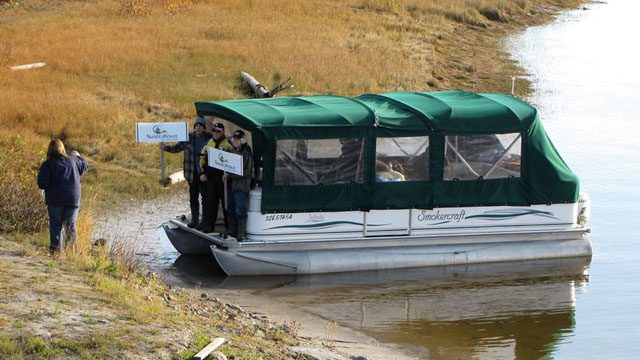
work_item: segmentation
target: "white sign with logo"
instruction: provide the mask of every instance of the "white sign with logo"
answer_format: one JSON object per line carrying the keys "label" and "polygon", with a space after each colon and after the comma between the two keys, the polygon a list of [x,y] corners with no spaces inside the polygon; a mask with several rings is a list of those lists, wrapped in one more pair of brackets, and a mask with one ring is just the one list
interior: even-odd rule
{"label": "white sign with logo", "polygon": [[241,176],[243,175],[243,159],[242,155],[240,155],[220,150],[215,148],[209,147],[208,150],[208,166],[218,169]]}
{"label": "white sign with logo", "polygon": [[136,123],[136,139],[138,143],[169,142],[188,141],[188,126],[187,122],[164,122],[162,123]]}

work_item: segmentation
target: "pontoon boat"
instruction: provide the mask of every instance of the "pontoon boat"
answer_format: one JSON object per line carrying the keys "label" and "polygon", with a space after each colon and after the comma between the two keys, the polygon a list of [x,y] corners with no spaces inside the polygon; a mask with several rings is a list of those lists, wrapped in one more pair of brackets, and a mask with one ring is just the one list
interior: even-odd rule
{"label": "pontoon boat", "polygon": [[369,94],[353,98],[336,96],[290,97],[195,103],[198,115],[226,121],[229,129],[240,128],[250,135],[255,158],[257,186],[250,194],[246,241],[241,242],[213,233],[206,234],[187,227],[185,221],[171,220],[164,228],[177,250],[185,254],[211,254],[228,275],[307,274],[554,258],[587,257],[591,255],[587,223],[589,209],[587,196],[580,193],[578,179],[562,159],[547,136],[535,108],[517,98],[501,94],[446,91],[442,92],[395,92],[377,95]]}

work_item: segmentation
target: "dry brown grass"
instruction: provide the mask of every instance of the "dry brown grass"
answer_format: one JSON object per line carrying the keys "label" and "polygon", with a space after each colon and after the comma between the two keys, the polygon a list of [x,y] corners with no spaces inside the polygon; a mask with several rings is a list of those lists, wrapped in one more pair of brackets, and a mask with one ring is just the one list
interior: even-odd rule
{"label": "dry brown grass", "polygon": [[[0,10],[0,139],[17,133],[32,140],[32,149],[24,155],[33,160],[51,136],[63,138],[68,148],[75,148],[88,158],[94,171],[87,181],[103,202],[113,195],[142,196],[158,191],[158,152],[155,146],[134,144],[134,122],[187,119],[194,115],[193,101],[243,97],[237,75],[245,69],[268,86],[291,75],[296,88],[285,95],[329,93],[345,95],[396,90],[433,90],[449,88],[483,91],[510,91],[509,77],[518,71],[500,48],[503,33],[517,27],[548,19],[549,8],[575,6],[579,0],[350,0],[299,1],[283,0],[244,1],[220,0],[110,0],[90,3],[43,0],[26,0]],[[44,61],[46,68],[24,71],[9,71],[7,66]],[[180,156],[169,156],[170,170],[180,168]]]}

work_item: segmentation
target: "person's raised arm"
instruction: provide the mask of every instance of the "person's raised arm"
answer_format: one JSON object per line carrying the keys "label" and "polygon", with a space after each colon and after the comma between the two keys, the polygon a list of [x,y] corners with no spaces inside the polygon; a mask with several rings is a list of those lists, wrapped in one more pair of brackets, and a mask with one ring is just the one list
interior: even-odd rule
{"label": "person's raised arm", "polygon": [[179,142],[174,145],[167,145],[163,143],[159,143],[161,144],[160,146],[164,151],[172,153],[177,153],[185,150],[185,149],[188,144],[188,142]]}
{"label": "person's raised arm", "polygon": [[78,168],[79,174],[82,175],[89,170],[89,168],[88,164],[84,158],[75,150],[71,152],[71,154],[76,160],[76,164]]}

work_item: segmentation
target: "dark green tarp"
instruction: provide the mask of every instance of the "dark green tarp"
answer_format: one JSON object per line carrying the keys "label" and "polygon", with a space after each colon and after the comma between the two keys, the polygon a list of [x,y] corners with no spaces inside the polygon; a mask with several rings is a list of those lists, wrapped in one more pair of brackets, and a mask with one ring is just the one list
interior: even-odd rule
{"label": "dark green tarp", "polygon": [[[257,164],[263,164],[262,181],[263,191],[262,212],[336,211],[357,209],[422,208],[461,206],[525,205],[576,202],[578,197],[578,179],[564,162],[547,136],[534,108],[521,100],[502,94],[483,94],[458,91],[438,92],[395,92],[383,94],[369,94],[354,98],[335,96],[289,97],[266,99],[253,99],[195,103],[198,115],[223,118],[251,132]],[[274,171],[277,139],[321,139],[356,137],[365,139],[367,169],[363,183],[320,185],[274,185]],[[452,181],[443,181],[445,135],[502,134],[519,132],[522,136],[521,157],[521,176],[496,179],[483,179]],[[429,135],[429,181],[375,182],[376,137],[424,136]]]}

